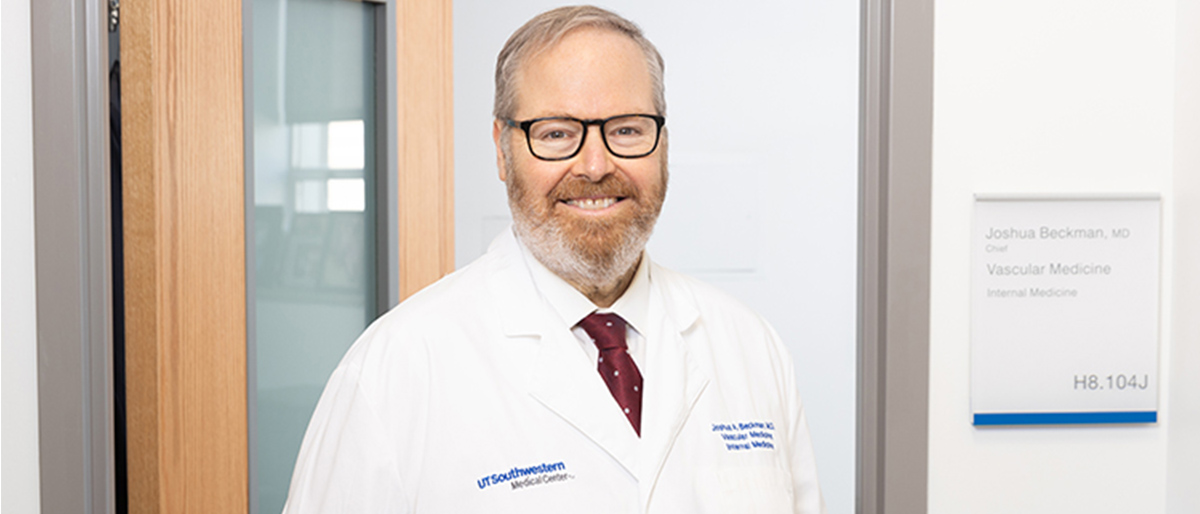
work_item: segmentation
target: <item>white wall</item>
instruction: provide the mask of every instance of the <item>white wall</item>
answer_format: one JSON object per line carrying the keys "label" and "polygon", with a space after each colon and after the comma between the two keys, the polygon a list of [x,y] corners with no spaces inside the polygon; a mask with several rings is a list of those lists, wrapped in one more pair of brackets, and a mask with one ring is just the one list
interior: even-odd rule
{"label": "white wall", "polygon": [[6,513],[31,513],[40,511],[37,384],[37,361],[34,262],[31,58],[30,33],[30,1],[4,0],[2,23],[2,129],[2,148],[0,158],[2,169],[2,267],[0,274],[2,285],[2,310],[0,314],[0,344],[2,351],[2,460],[3,485],[0,494],[0,511]]}
{"label": "white wall", "polygon": [[[1177,102],[1177,63],[1191,62],[1190,92],[1195,93],[1197,9],[1185,23],[1177,0],[1120,1],[1110,0],[975,2],[945,0],[936,4],[935,45],[930,383],[929,513],[1166,512],[1168,483],[1186,484],[1193,499],[1199,482],[1194,453],[1168,474],[1168,451],[1176,441],[1195,440],[1195,414],[1187,436],[1175,417],[1198,408],[1194,392],[1184,404],[1173,395],[1177,387],[1197,388],[1196,365],[1185,371],[1172,365],[1175,354],[1196,353],[1197,339],[1181,340],[1173,331],[1198,315],[1195,293],[1197,217],[1196,103]],[[971,426],[969,406],[969,236],[973,193],[1075,193],[1154,192],[1163,200],[1162,315],[1160,354],[1160,422],[1152,426],[1128,426],[977,429]],[[1190,296],[1178,302],[1176,277],[1191,276]],[[1191,30],[1191,47],[1176,46],[1178,31]],[[1176,246],[1192,248],[1189,261],[1183,259]],[[1174,151],[1181,144],[1193,149],[1184,157]],[[1176,125],[1176,116],[1190,117],[1191,123]]]}
{"label": "white wall", "polygon": [[1171,394],[1167,408],[1172,412],[1168,421],[1167,512],[1174,514],[1192,514],[1200,512],[1200,263],[1200,159],[1200,0],[1182,0],[1177,3],[1176,19],[1175,158],[1174,190],[1175,204],[1175,269],[1171,361]]}
{"label": "white wall", "polygon": [[[665,57],[671,178],[667,201],[649,250],[657,261],[715,284],[745,301],[771,321],[791,349],[811,426],[822,486],[831,513],[848,514],[854,511],[856,207],[857,197],[858,2],[819,0],[804,2],[649,2],[614,0],[600,3],[640,24]],[[497,178],[491,136],[492,76],[496,55],[511,32],[536,14],[559,4],[547,1],[497,2],[462,0],[455,2],[456,247],[459,266],[482,254],[491,238],[507,225],[509,217],[503,185]]]}

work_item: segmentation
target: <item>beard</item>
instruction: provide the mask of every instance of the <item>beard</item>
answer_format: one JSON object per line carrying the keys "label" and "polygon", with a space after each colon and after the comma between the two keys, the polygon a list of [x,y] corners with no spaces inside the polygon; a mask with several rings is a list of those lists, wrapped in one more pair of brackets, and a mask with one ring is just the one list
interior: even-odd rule
{"label": "beard", "polygon": [[[642,252],[651,235],[665,198],[668,174],[664,150],[660,162],[660,179],[657,185],[640,191],[620,173],[607,174],[597,181],[568,173],[544,198],[529,189],[523,179],[524,171],[516,167],[506,148],[504,157],[509,176],[506,186],[516,234],[538,260],[558,276],[575,285],[601,289],[616,283],[638,264]],[[599,219],[572,215],[568,209],[558,205],[563,199],[602,196],[619,197],[630,204],[624,213]]]}

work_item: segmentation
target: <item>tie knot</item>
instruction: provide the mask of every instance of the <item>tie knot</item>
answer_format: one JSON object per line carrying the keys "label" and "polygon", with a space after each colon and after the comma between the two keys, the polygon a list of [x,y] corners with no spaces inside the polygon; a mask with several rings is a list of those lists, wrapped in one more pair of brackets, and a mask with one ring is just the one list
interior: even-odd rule
{"label": "tie knot", "polygon": [[579,322],[579,326],[583,328],[594,340],[597,348],[601,351],[626,348],[625,332],[626,322],[616,314],[610,313],[592,313]]}

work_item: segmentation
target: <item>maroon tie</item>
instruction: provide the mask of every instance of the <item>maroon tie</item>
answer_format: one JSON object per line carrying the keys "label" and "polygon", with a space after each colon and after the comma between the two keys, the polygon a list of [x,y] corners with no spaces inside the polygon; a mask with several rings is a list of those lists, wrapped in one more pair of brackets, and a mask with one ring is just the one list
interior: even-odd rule
{"label": "maroon tie", "polygon": [[593,313],[578,323],[594,340],[599,351],[598,370],[614,398],[625,414],[635,431],[640,436],[640,426],[642,399],[642,377],[635,363],[627,350],[625,321],[614,313]]}

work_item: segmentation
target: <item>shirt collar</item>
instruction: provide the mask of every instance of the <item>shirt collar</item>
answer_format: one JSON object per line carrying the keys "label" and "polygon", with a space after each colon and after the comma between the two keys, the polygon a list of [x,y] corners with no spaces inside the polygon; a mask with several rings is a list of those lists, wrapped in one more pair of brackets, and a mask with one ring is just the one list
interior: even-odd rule
{"label": "shirt collar", "polygon": [[623,295],[610,308],[599,308],[584,295],[541,263],[518,237],[517,242],[537,290],[568,327],[572,327],[592,312],[611,312],[620,316],[635,330],[643,334],[648,324],[649,284],[650,278],[647,252],[643,251],[640,262],[630,285]]}

